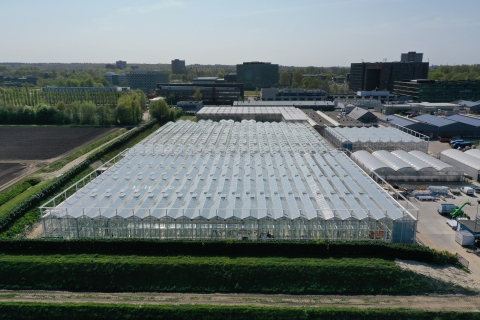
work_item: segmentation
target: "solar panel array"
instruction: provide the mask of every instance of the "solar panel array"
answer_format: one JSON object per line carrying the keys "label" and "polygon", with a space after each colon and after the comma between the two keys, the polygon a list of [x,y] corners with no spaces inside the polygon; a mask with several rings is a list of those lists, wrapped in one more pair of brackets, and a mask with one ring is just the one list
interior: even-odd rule
{"label": "solar panel array", "polygon": [[158,218],[167,216],[175,219],[185,217],[192,219],[232,218],[313,219],[363,219],[369,217],[376,220],[385,218],[396,220],[406,216],[404,209],[352,162],[344,153],[332,150],[308,123],[259,123],[252,121],[235,122],[231,121],[214,122],[208,121],[193,122],[181,121],[165,125],[133,148],[116,164],[56,207],[55,214],[73,217],[109,218],[118,217]]}

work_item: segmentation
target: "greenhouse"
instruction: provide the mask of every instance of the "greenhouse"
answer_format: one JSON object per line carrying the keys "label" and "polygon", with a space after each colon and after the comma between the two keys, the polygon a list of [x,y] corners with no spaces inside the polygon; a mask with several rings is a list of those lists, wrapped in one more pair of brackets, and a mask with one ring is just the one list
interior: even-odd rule
{"label": "greenhouse", "polygon": [[400,150],[409,151],[413,150],[428,151],[428,142],[429,138],[418,133],[415,135],[410,134],[392,127],[327,127],[324,134],[325,138],[333,144],[337,148],[342,148],[347,149],[353,152],[360,150],[366,150],[371,152],[379,150],[385,150],[389,151]]}
{"label": "greenhouse", "polygon": [[372,153],[373,157],[374,156],[392,168],[396,172],[398,176],[416,176],[418,171],[408,163],[385,150],[380,150]]}
{"label": "greenhouse", "polygon": [[465,154],[467,154],[480,159],[480,150],[478,149],[471,149],[466,151],[465,150]]}
{"label": "greenhouse", "polygon": [[368,240],[408,243],[414,243],[418,210],[406,200],[406,208],[402,207],[382,188],[352,162],[344,153],[331,149],[312,127],[305,123],[258,123],[254,121],[189,122],[181,121],[165,125],[140,143],[112,160],[103,173],[94,172],[41,207],[44,237],[81,238],[146,238],[169,239],[236,239],[245,240],[300,239]]}

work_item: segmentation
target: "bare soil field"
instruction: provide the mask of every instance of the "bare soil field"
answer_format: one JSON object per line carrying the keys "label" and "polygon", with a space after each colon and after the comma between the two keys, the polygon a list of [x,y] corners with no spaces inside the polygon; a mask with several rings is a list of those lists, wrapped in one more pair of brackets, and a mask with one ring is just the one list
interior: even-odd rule
{"label": "bare soil field", "polygon": [[0,160],[44,160],[54,158],[59,156],[106,134],[113,130],[111,128],[75,127],[35,126],[0,126]]}
{"label": "bare soil field", "polygon": [[85,145],[105,136],[119,128],[72,127],[50,126],[0,126],[0,190],[15,182],[17,180],[45,166],[61,157],[66,155],[80,148]]}
{"label": "bare soil field", "polygon": [[15,163],[0,163],[0,185],[2,185],[7,182],[19,175],[25,168],[25,166],[21,164]]}

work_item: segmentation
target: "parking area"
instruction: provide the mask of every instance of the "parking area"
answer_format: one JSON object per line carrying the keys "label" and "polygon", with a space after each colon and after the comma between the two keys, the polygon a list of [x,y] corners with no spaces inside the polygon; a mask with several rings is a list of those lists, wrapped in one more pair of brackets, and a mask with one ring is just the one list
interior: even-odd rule
{"label": "parking area", "polygon": [[[419,210],[417,230],[417,237],[420,242],[425,245],[438,250],[445,250],[455,254],[459,254],[469,262],[469,269],[473,272],[480,278],[480,257],[476,255],[467,252],[467,248],[463,247],[455,241],[455,231],[446,222],[448,216],[442,216],[437,211],[438,203],[451,203],[460,206],[468,201],[472,205],[467,205],[462,209],[473,220],[478,215],[480,215],[480,206],[477,200],[480,200],[479,192],[472,196],[468,196],[463,193],[459,195],[451,195],[444,200],[438,199],[435,201],[418,201],[412,195],[409,199]],[[426,184],[423,186],[436,185],[440,185],[459,189],[463,186],[472,185],[480,185],[476,183],[444,183]],[[412,186],[402,184],[402,187],[412,188]],[[405,206],[404,200],[398,202]]]}

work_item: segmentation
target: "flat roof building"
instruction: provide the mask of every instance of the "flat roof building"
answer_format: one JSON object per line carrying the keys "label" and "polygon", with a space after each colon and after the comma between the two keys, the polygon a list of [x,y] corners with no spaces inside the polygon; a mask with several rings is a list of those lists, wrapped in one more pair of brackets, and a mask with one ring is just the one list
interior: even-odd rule
{"label": "flat roof building", "polygon": [[279,78],[279,64],[272,64],[269,62],[245,62],[242,64],[237,64],[236,67],[237,82],[244,84],[246,90],[254,90],[258,88],[267,88],[274,87],[278,86]]}
{"label": "flat roof building", "polygon": [[202,96],[203,105],[231,105],[244,96],[244,89],[243,84],[239,83],[235,84],[218,83],[186,84],[165,84],[161,83],[157,85],[156,95],[167,98],[173,94],[176,101],[189,101],[194,99],[194,96],[197,89],[199,90]]}
{"label": "flat roof building", "polygon": [[398,95],[411,96],[415,101],[436,102],[452,102],[458,100],[470,100],[472,101],[480,99],[480,80],[467,80],[449,81],[427,80],[427,77],[420,77],[416,80],[402,81],[405,79],[397,79],[394,83],[393,92]]}
{"label": "flat roof building", "polygon": [[260,92],[260,97],[262,101],[322,101],[326,99],[326,92],[323,90],[317,90],[295,89],[288,89],[266,88],[262,88]]}
{"label": "flat roof building", "polygon": [[135,70],[127,73],[127,84],[130,88],[135,89],[140,89],[147,93],[148,92],[154,92],[157,87],[157,84],[162,83],[169,83],[169,74],[162,71],[157,70],[153,71],[147,70]]}

